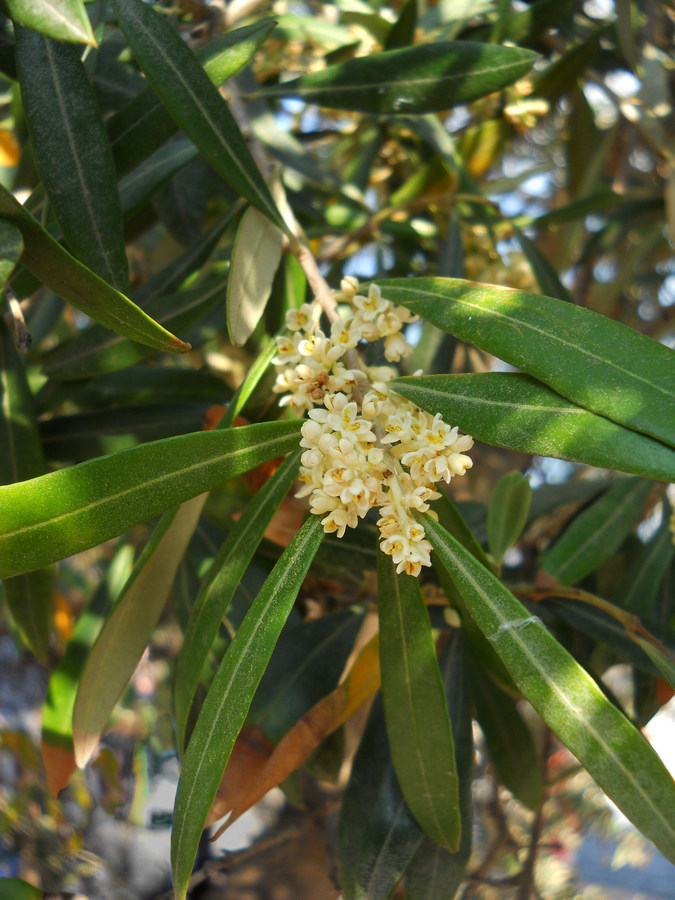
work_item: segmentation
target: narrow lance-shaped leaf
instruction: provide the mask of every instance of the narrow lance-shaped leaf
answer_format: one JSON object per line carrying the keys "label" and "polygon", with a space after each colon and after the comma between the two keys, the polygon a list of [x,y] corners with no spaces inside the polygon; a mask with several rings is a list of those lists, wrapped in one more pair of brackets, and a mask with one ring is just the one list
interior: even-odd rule
{"label": "narrow lance-shaped leaf", "polygon": [[380,621],[380,660],[384,706],[393,762],[402,792],[413,815],[425,832],[439,844],[453,851],[458,850],[461,834],[457,779],[451,728],[429,620],[417,579],[408,575],[397,575],[390,559],[381,552],[378,556],[378,606]]}
{"label": "narrow lance-shaped leaf", "polygon": [[623,812],[671,861],[675,861],[675,783],[658,756],[625,716],[607,699],[592,679],[534,616],[527,611],[498,579],[483,567],[456,541],[426,515],[423,520],[427,537],[462,594],[476,623],[495,648],[520,689],[551,729],[579,760],[596,782]]}
{"label": "narrow lance-shaped leaf", "polygon": [[227,319],[230,338],[236,346],[243,346],[254,331],[263,314],[271,292],[273,280],[281,258],[283,238],[283,233],[254,207],[250,207],[243,216],[236,235],[227,293]]}
{"label": "narrow lance-shaped leaf", "polygon": [[515,230],[516,237],[537,281],[540,289],[546,295],[567,302],[573,302],[570,293],[560,280],[553,266],[540,250],[534,242],[518,229]]}
{"label": "narrow lance-shaped leaf", "polygon": [[105,280],[121,291],[128,291],[129,279],[120,202],[112,156],[94,92],[77,49],[73,46],[47,38],[29,29],[17,28],[15,32],[17,63],[25,114],[32,140],[35,163],[50,202],[67,243],[74,255]]}
{"label": "narrow lance-shaped leaf", "polygon": [[175,803],[171,858],[176,896],[180,900],[184,900],[204,824],[237,736],[242,727],[254,693],[323,535],[323,530],[318,517],[311,516],[283,553],[245,617],[223,659],[204,702],[185,755]]}
{"label": "narrow lance-shaped leaf", "polygon": [[250,808],[262,799],[268,791],[282,783],[309,758],[322,742],[350,717],[380,689],[380,674],[378,654],[378,639],[376,635],[363,647],[345,679],[337,688],[318,702],[283,736],[263,766],[258,776],[249,783],[241,785],[240,791],[233,797],[230,809],[222,810],[221,814],[230,813],[226,822],[218,831],[214,839],[228,828]]}
{"label": "narrow lance-shaped leaf", "polygon": [[410,278],[378,281],[386,298],[407,308],[457,337],[491,353],[530,374],[570,400],[611,420],[675,445],[675,351],[620,323],[581,307],[535,294],[450,278]]}
{"label": "narrow lance-shaped leaf", "polygon": [[21,0],[6,0],[6,6],[13,21],[57,40],[96,46],[96,42],[84,4],[81,0]]}
{"label": "narrow lance-shaped leaf", "polygon": [[[0,308],[0,484],[19,483],[45,472],[45,462],[33,400],[23,364]],[[8,605],[21,639],[34,654],[43,660],[48,659],[53,612],[53,571],[49,568],[5,579],[2,584],[2,594]]]}
{"label": "narrow lance-shaped leaf", "polygon": [[342,892],[345,900],[385,900],[390,897],[406,866],[424,839],[424,833],[412,815],[401,792],[393,766],[381,697],[377,697],[373,705],[351,770],[350,779],[342,803],[338,827],[338,858],[340,863]]}
{"label": "narrow lance-shaped leaf", "polygon": [[255,424],[240,428],[190,434],[150,443],[41,476],[21,484],[0,487],[0,577],[25,572],[92,547],[212,487],[297,447],[300,421]]}
{"label": "narrow lance-shaped leaf", "polygon": [[72,717],[79,679],[90,649],[103,626],[105,610],[111,599],[116,597],[129,576],[133,562],[133,550],[130,544],[124,544],[113,558],[105,580],[100,586],[87,608],[79,617],[65,651],[51,675],[47,688],[47,694],[42,710],[41,748],[50,795],[54,797],[67,785],[71,776],[76,769],[73,746]]}
{"label": "narrow lance-shaped leaf", "polygon": [[436,844],[425,836],[405,872],[404,883],[408,900],[453,900],[461,882],[471,853],[472,843],[472,790],[474,751],[470,686],[470,675],[467,664],[464,631],[456,631],[450,638],[438,659],[446,692],[455,748],[459,786],[459,798],[462,821],[462,838],[457,853],[451,853]]}
{"label": "narrow lance-shaped leaf", "polygon": [[402,49],[391,50],[348,61],[260,91],[263,97],[298,97],[306,102],[328,107],[375,114],[403,114],[436,112],[477,99],[515,82],[530,70],[538,56],[529,50],[462,41],[428,43]]}
{"label": "narrow lance-shaped leaf", "polygon": [[114,0],[113,6],[120,25],[152,86],[178,125],[200,149],[203,155],[224,180],[255,206],[282,230],[286,228],[242,135],[226,103],[196,58],[168,21],[140,0]]}
{"label": "narrow lance-shaped leaf", "polygon": [[[63,381],[90,378],[98,375],[123,369],[133,365],[153,354],[153,350],[121,335],[113,333],[99,325],[94,325],[56,348],[43,364],[43,372],[50,377]],[[145,304],[147,314],[162,327],[166,326],[187,332],[211,311],[223,297],[225,292],[225,281],[222,276],[204,279],[197,287],[154,298]]]}
{"label": "narrow lance-shaped leaf", "polygon": [[138,342],[166,352],[183,353],[190,349],[190,345],[183,342],[160,326],[130,300],[85,266],[58,244],[4,187],[0,184],[0,215],[18,228],[22,234],[25,246],[21,262],[31,273],[57,294],[101,324],[115,332]]}
{"label": "narrow lance-shaped leaf", "polygon": [[487,528],[490,551],[497,562],[501,563],[505,553],[518,539],[526,522],[532,496],[532,490],[528,480],[521,473],[513,471],[503,476],[495,487],[488,510]]}
{"label": "narrow lance-shaped leaf", "polygon": [[432,413],[441,412],[449,423],[485,443],[533,454],[561,458],[665,481],[675,479],[675,451],[661,442],[617,424],[609,419],[583,409],[526,375],[511,373],[476,374],[397,378],[390,384],[396,391]]}
{"label": "narrow lance-shaped leaf", "polygon": [[543,783],[541,766],[531,733],[519,713],[514,699],[499,688],[478,663],[472,666],[471,690],[475,705],[476,717],[484,733],[487,750],[500,782],[522,803],[530,809],[536,810],[543,800]]}
{"label": "narrow lance-shaped leaf", "polygon": [[203,668],[223,617],[226,613],[238,585],[259,544],[272,517],[297,476],[299,465],[299,451],[295,451],[265,484],[246,507],[210,567],[193,606],[176,667],[174,698],[178,747],[182,750],[184,746],[189,712]]}
{"label": "narrow lance-shaped leaf", "polygon": [[177,569],[200,516],[206,497],[203,493],[166,514],[155,529],[93,647],[81,677],[73,714],[73,737],[76,764],[83,768],[94,753],[103,730],[117,702],[133,673],[156,627],[170,591]]}
{"label": "narrow lance-shaped leaf", "polygon": [[675,690],[675,657],[663,651],[657,647],[650,641],[637,635],[633,637],[635,641],[649,657],[673,690]]}
{"label": "narrow lance-shaped leaf", "polygon": [[[178,127],[152,88],[148,86],[109,119],[106,126],[117,171],[121,175],[131,170],[155,151],[178,131]],[[275,26],[275,21],[263,20],[229,32],[197,51],[197,56],[210,80],[216,85],[221,84],[247,64]]]}
{"label": "narrow lance-shaped leaf", "polygon": [[672,534],[669,527],[670,507],[665,506],[663,522],[655,535],[648,541],[640,546],[636,554],[615,590],[612,597],[614,602],[639,615],[649,615],[656,600],[658,589],[666,573],[675,552]]}
{"label": "narrow lance-shaped leaf", "polygon": [[609,490],[576,518],[565,532],[543,556],[541,562],[543,571],[562,584],[574,584],[582,579],[614,554],[634,527],[644,502],[652,487],[649,482],[638,479],[620,479],[613,484]]}
{"label": "narrow lance-shaped leaf", "polygon": [[7,221],[0,219],[0,288],[4,286],[11,276],[23,252],[24,247],[23,240],[20,230],[14,225]]}

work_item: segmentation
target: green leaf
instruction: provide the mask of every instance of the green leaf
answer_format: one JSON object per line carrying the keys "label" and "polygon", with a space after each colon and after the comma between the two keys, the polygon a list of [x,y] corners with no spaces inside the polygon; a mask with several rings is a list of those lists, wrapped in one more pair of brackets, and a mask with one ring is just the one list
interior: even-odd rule
{"label": "green leaf", "polygon": [[423,519],[427,537],[462,594],[477,625],[494,646],[519,688],[551,729],[579,760],[598,784],[633,824],[649,838],[668,859],[675,861],[675,783],[658,756],[625,716],[607,699],[595,683],[573,658],[494,576],[483,567],[456,541],[427,515]]}
{"label": "green leaf", "polygon": [[106,281],[122,292],[129,291],[129,277],[122,223],[122,214],[112,156],[95,96],[78,50],[74,46],[54,41],[28,29],[16,28],[16,54],[24,109],[32,141],[35,163],[66,242],[76,257]]}
{"label": "green leaf", "polygon": [[338,856],[341,872],[341,885],[345,900],[385,900],[390,897],[406,866],[423,840],[424,833],[412,815],[401,792],[393,766],[381,698],[377,697],[374,703],[353,764],[349,782],[343,799],[338,828]]}
{"label": "green leaf", "polygon": [[402,114],[436,112],[477,99],[515,82],[530,70],[537,57],[532,51],[463,41],[428,43],[407,48],[387,51],[348,61],[276,86],[263,88],[259,93],[265,97],[298,97],[306,102],[328,107],[375,114]]}
{"label": "green leaf", "polygon": [[191,348],[156,323],[125,296],[120,293],[80,262],[57,243],[4,187],[0,184],[0,215],[21,230],[25,246],[21,262],[31,273],[57,294],[101,324],[115,332],[143,344],[166,352],[183,353]]}
{"label": "green leaf", "polygon": [[534,78],[534,95],[548,99],[552,104],[556,101],[565,93],[576,88],[579,78],[583,77],[589,67],[595,60],[599,53],[601,46],[601,39],[607,35],[609,30],[607,25],[594,31],[583,41],[565,52]]}
{"label": "green leaf", "polygon": [[675,690],[675,657],[665,653],[657,647],[650,641],[639,636],[635,635],[633,639],[644,651],[649,657],[673,690]]}
{"label": "green leaf", "polygon": [[[43,365],[43,373],[49,377],[64,381],[95,377],[101,374],[127,368],[152,355],[153,351],[119,334],[112,334],[100,325],[94,325],[56,348]],[[187,331],[208,314],[222,300],[225,290],[225,282],[221,276],[205,280],[195,288],[154,298],[144,303],[147,314],[161,326],[165,325],[176,330]]]}
{"label": "green leaf", "polygon": [[380,661],[384,705],[393,762],[402,792],[413,815],[425,832],[438,844],[456,853],[460,843],[462,824],[460,818],[456,770],[451,728],[428,617],[417,579],[407,575],[396,575],[394,564],[381,552],[378,556],[378,606],[380,621]]}
{"label": "green leaf", "polygon": [[166,513],[155,528],[114,608],[108,617],[92,649],[81,677],[73,712],[73,737],[76,763],[83,768],[95,752],[101,734],[117,702],[138,664],[159,620],[179,565],[202,511],[207,495],[203,494]]}
{"label": "green leaf", "polygon": [[[76,463],[128,449],[141,443],[168,438],[197,431],[203,427],[205,414],[209,405],[205,403],[166,402],[162,403],[145,403],[129,406],[120,405],[96,411],[65,416],[56,416],[40,421],[40,432],[46,457],[49,462]],[[222,396],[215,401],[222,402]]]}
{"label": "green leaf", "polygon": [[174,259],[153,275],[131,294],[132,299],[142,307],[150,300],[170,292],[178,291],[189,276],[200,272],[205,268],[205,264],[217,246],[227,227],[240,210],[240,203],[235,203],[201,237]]}
{"label": "green leaf", "polygon": [[175,803],[171,855],[175,889],[178,900],[184,900],[203,827],[237,736],[243,724],[254,693],[323,535],[319,516],[310,517],[283,553],[248,612],[225,655],[202,707],[185,755]]}
{"label": "green leaf", "polygon": [[[59,409],[64,402],[71,402],[79,408],[97,409],[102,408],[109,409],[111,402],[126,404],[179,404],[183,403],[209,405],[223,402],[231,393],[221,376],[207,369],[195,369],[176,366],[152,366],[138,365],[116,372],[107,373],[82,383],[68,383],[57,386],[41,406],[41,411]],[[48,420],[43,420],[43,429]]]}
{"label": "green leaf", "polygon": [[258,353],[257,357],[251,365],[246,376],[229,405],[223,417],[219,423],[217,428],[225,428],[231,426],[236,418],[244,409],[248,401],[252,396],[277,352],[277,346],[275,340],[270,340],[267,346]]}
{"label": "green leaf", "polygon": [[[553,612],[557,617],[584,636],[607,646],[621,660],[650,675],[658,675],[659,670],[634,640],[635,636],[620,619],[622,609],[618,606],[614,615],[610,614],[610,604],[602,599],[602,609],[588,602],[583,602],[568,596],[560,597],[548,595],[540,602],[542,607]],[[671,631],[643,618],[642,625],[671,652],[675,652],[675,637]]]}
{"label": "green leaf", "polygon": [[268,666],[254,697],[249,714],[249,720],[258,726],[269,740],[276,744],[316,704],[336,689],[363,622],[363,617],[350,612],[338,612],[315,619],[303,620],[299,612],[294,610],[285,625]]}
{"label": "green leaf", "polygon": [[432,414],[440,411],[447,422],[485,443],[533,454],[564,459],[670,482],[675,476],[675,451],[646,435],[632,431],[566,400],[549,388],[526,375],[511,373],[486,373],[482,374],[451,375],[398,378],[391,382],[392,388]]}
{"label": "green leaf", "polygon": [[[134,168],[172,137],[178,130],[178,126],[151,87],[147,87],[110,118],[106,127],[118,174],[123,174]],[[258,49],[265,41],[275,26],[274,21],[262,20],[227,33],[197,51],[197,56],[210,80],[218,86],[246,65]]]}
{"label": "green leaf", "polygon": [[182,646],[177,660],[174,691],[174,703],[178,747],[182,751],[185,743],[189,713],[202,671],[224,615],[227,611],[233,596],[274,514],[297,476],[300,451],[298,450],[286,459],[282,466],[263,486],[247,506],[215,558],[202,584],[191,611]]}
{"label": "green leaf", "polygon": [[459,852],[451,854],[427,837],[412,816],[404,799],[394,771],[381,700],[376,699],[357,753],[342,805],[338,827],[338,856],[340,864],[342,889],[346,900],[382,900],[389,897],[404,871],[408,890],[408,876],[414,883],[414,897],[432,900],[450,900],[461,880],[471,848],[471,787],[473,763],[473,740],[471,718],[471,705],[462,636],[455,630],[440,655],[439,666],[444,684],[457,754],[460,805],[464,827]]}
{"label": "green leaf", "polygon": [[675,351],[620,323],[578,306],[534,294],[455,279],[409,278],[378,282],[387,298],[406,307],[448,332],[495,355],[540,380],[568,399],[611,420],[675,445]]}
{"label": "green leaf", "polygon": [[296,447],[301,421],[256,424],[240,428],[191,434],[154,442],[44,475],[21,484],[0,487],[0,577],[22,573],[92,547],[182,502]]}
{"label": "green leaf", "polygon": [[647,542],[641,545],[613,594],[612,598],[615,603],[641,616],[648,615],[651,611],[657,596],[658,589],[667,571],[674,554],[673,538],[669,524],[670,508],[664,504],[664,519],[657,533]]}
{"label": "green leaf", "polygon": [[42,900],[44,895],[42,890],[27,882],[17,878],[9,878],[3,878],[0,882],[0,897],[3,900]]}
{"label": "green leaf", "polygon": [[191,141],[184,137],[180,137],[163,146],[137,167],[121,179],[119,185],[120,198],[125,219],[129,219],[140,211],[148,203],[152,196],[176,174],[198,157],[199,151]]}
{"label": "green leaf", "polygon": [[[22,360],[3,318],[0,314],[0,448],[0,484],[19,483],[45,472],[45,463],[33,400]],[[39,658],[46,661],[48,657],[53,615],[53,589],[54,573],[51,567],[3,580],[2,591],[22,641]],[[6,257],[11,263],[11,253]]]}
{"label": "green leaf", "polygon": [[461,817],[463,825],[460,846],[457,853],[451,853],[424,836],[422,841],[404,875],[404,884],[408,900],[453,900],[462,880],[472,849],[472,788],[474,753],[469,675],[463,634],[457,630],[451,637],[441,653],[439,664],[445,685],[456,755]]}
{"label": "green leaf", "polygon": [[531,810],[536,810],[543,801],[543,783],[541,765],[531,733],[519,713],[514,700],[497,686],[477,664],[472,665],[471,689],[475,705],[476,717],[484,734],[488,752],[500,782],[522,803]]}
{"label": "green leaf", "polygon": [[270,295],[275,274],[281,259],[283,239],[283,233],[254,207],[249,207],[242,218],[236,235],[227,292],[227,320],[229,337],[235,346],[243,346],[254,331],[263,314]]}
{"label": "green leaf", "polygon": [[526,523],[532,496],[532,489],[527,478],[516,470],[503,476],[495,486],[488,510],[487,527],[490,552],[500,565],[505,553],[518,539]]}
{"label": "green leaf", "polygon": [[203,155],[223,179],[285,232],[285,226],[243,137],[226,103],[194,55],[168,21],[140,0],[113,0],[113,6],[119,22],[151,85],[178,125],[200,149]]}
{"label": "green leaf", "polygon": [[[533,241],[528,238],[520,229],[514,228],[516,238],[529,264],[541,290],[546,295],[567,302],[572,302],[572,298],[568,290],[562,283],[552,265]],[[554,0],[557,4],[558,0]]]}
{"label": "green leaf", "polygon": [[84,4],[81,0],[6,0],[6,5],[13,22],[27,27],[56,40],[88,44],[94,47],[97,45]]}
{"label": "green leaf", "polygon": [[4,220],[0,219],[0,286],[4,287],[11,276],[23,252],[24,247],[23,240],[20,230],[10,223]]}
{"label": "green leaf", "polygon": [[632,530],[652,485],[643,479],[617,479],[607,492],[576,517],[567,530],[541,558],[541,569],[561,584],[571,585],[581,580],[614,554]]}
{"label": "green leaf", "polygon": [[[104,624],[104,613],[112,598],[116,597],[130,574],[133,560],[133,550],[129,544],[124,544],[112,560],[104,581],[99,587],[89,605],[79,617],[64,653],[51,675],[47,688],[47,694],[42,709],[41,739],[47,779],[50,792],[54,798],[66,784],[76,767],[73,754],[72,717],[79,681],[90,650]],[[50,754],[49,748],[55,748],[57,754]],[[55,765],[51,764],[50,756],[55,756]],[[59,750],[68,753],[67,758]]]}
{"label": "green leaf", "polygon": [[384,50],[392,50],[402,47],[406,47],[414,42],[415,30],[417,24],[418,12],[418,7],[417,0],[405,0],[400,12],[398,18],[389,29],[386,37]]}

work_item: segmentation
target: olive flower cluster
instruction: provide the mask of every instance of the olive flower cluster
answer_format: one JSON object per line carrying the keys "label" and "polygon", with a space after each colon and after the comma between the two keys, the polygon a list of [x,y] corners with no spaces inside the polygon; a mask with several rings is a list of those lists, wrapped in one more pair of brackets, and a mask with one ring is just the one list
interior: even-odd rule
{"label": "olive flower cluster", "polygon": [[367,296],[360,295],[357,279],[346,278],[334,297],[349,304],[350,315],[333,323],[329,338],[318,328],[319,310],[308,304],[287,314],[287,324],[292,335],[277,338],[278,354],[274,361],[280,370],[274,390],[285,395],[281,401],[299,412],[308,410],[308,418],[302,428],[302,465],[299,479],[304,483],[297,496],[308,496],[312,513],[322,516],[324,530],[342,537],[347,527],[354,528],[371,508],[379,508],[380,549],[392,557],[398,571],[417,576],[422,566],[429,566],[431,547],[414,513],[429,511],[429,502],[440,496],[432,485],[464,473],[473,463],[466,453],[474,441],[446,424],[439,413],[433,416],[391,391],[387,383],[397,372],[388,366],[347,368],[342,357],[363,341],[384,340],[386,359],[395,362],[413,350],[401,333],[402,327],[416,317],[382,297],[379,287],[371,285]]}

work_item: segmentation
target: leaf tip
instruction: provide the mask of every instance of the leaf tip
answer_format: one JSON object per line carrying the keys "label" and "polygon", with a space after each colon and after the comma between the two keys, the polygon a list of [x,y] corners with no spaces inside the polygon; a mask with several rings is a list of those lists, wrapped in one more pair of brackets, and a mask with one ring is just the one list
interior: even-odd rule
{"label": "leaf tip", "polygon": [[95,753],[98,747],[100,735],[96,734],[78,731],[74,729],[73,732],[74,756],[76,766],[81,769],[84,769]]}
{"label": "leaf tip", "polygon": [[192,348],[192,346],[189,342],[185,342],[176,337],[172,337],[172,339],[166,348],[166,351],[177,354],[181,354],[189,352]]}

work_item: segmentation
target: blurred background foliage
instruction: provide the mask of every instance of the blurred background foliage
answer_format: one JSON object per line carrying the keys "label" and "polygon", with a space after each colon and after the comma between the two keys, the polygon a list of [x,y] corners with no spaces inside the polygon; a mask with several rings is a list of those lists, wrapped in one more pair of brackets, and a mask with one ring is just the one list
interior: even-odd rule
{"label": "blurred background foliage", "polygon": [[[344,277],[449,276],[542,293],[603,314],[671,347],[675,342],[675,80],[673,3],[654,0],[551,0],[266,2],[175,0],[153,4],[202,60],[235,28],[265,24],[250,40],[261,40],[221,89],[262,168],[280,172],[288,200],[330,285]],[[243,349],[228,341],[224,297],[235,234],[245,206],[182,133],[164,135],[154,149],[119,146],[145,81],[106,0],[85,4],[97,46],[77,45],[113,150],[130,283],[116,285],[165,327],[193,345],[191,352],[175,357],[109,334],[22,268],[7,293],[25,362],[19,363],[32,393],[41,449],[18,477],[0,470],[1,481],[14,481],[150,441],[211,427],[283,321],[284,312],[305,300],[306,280],[294,257],[283,254],[263,317]],[[76,772],[58,802],[50,796],[39,751],[40,705],[48,690],[55,730],[43,732],[45,758],[58,787],[70,768],[68,734],[57,734],[88,648],[152,530],[146,525],[58,565],[41,624],[21,620],[21,604],[3,604],[0,622],[0,872],[44,887],[110,897],[158,896],[168,888],[168,870],[138,883],[129,856],[110,847],[140,842],[141,831],[165,834],[172,801],[157,801],[158,783],[173,783],[176,754],[171,694],[176,658],[200,582],[238,515],[270,475],[268,466],[214,489],[175,577],[170,602],[110,723],[104,746],[87,773]],[[602,469],[476,444],[472,471],[452,484],[452,497],[475,536],[517,594],[642,728],[673,695],[664,673],[614,613],[632,614],[673,655],[674,570],[669,497],[660,483],[640,481],[627,499],[625,483]],[[594,897],[575,885],[573,856],[583,830],[622,831],[602,796],[539,719],[478,671],[473,688],[475,746],[474,845],[459,897]],[[242,744],[264,747],[241,763],[245,779],[296,721],[335,687],[357,637],[372,618],[376,563],[372,523],[338,540],[324,540],[255,698]],[[277,91],[292,74],[313,72],[379,51],[442,39],[520,45],[538,54],[530,73],[506,88],[438,115],[366,115],[314,105]],[[363,711],[325,739],[305,767],[282,784],[289,805],[257,844],[211,866],[201,856],[201,897],[329,898],[340,893],[336,818],[365,719]],[[46,199],[29,106],[41,100],[17,82],[14,4],[7,2],[0,35],[0,180],[55,237],[61,237],[56,202]],[[303,518],[304,503],[286,499],[236,591],[204,672],[199,698],[257,591]],[[416,352],[403,364],[404,374],[505,371],[507,364],[424,323],[411,329]],[[534,588],[536,568],[566,528],[602,529],[610,519],[617,525],[560,593]],[[425,856],[403,876],[405,853],[373,873],[366,852],[351,896],[434,898],[414,883]],[[459,623],[451,586],[429,579],[423,588],[435,633],[451,643]],[[256,386],[243,411],[249,423],[276,417],[269,373]],[[617,859],[640,863],[652,852],[636,832],[622,832]],[[414,828],[395,831],[385,807],[383,828],[404,848]],[[371,759],[389,758],[374,732]],[[362,837],[373,853],[381,836],[373,829]],[[379,802],[398,795],[383,782]],[[587,597],[605,598],[613,607],[593,605]],[[366,782],[369,761],[356,756]]]}

